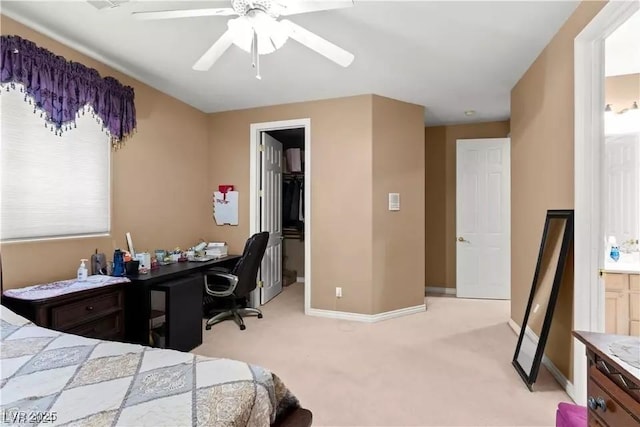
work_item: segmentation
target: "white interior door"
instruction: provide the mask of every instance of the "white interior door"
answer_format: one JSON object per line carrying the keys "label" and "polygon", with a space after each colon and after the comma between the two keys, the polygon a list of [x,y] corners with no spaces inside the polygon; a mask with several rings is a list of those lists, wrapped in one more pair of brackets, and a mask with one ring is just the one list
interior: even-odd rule
{"label": "white interior door", "polygon": [[605,138],[605,170],[604,201],[605,216],[604,220],[605,230],[605,237],[612,236],[616,237],[618,245],[622,245],[625,241],[637,239],[640,234],[640,196],[639,182],[640,178],[640,134],[611,135]]}
{"label": "white interior door", "polygon": [[262,284],[260,295],[260,303],[264,304],[279,294],[282,290],[282,192],[282,143],[262,131],[260,156],[261,172],[261,191],[260,206],[261,230],[270,232],[269,240],[261,266],[260,277]]}
{"label": "white interior door", "polygon": [[495,139],[478,139],[458,140],[456,154],[457,161],[456,208],[456,292],[458,297],[500,299],[510,299],[510,138],[497,138]]}

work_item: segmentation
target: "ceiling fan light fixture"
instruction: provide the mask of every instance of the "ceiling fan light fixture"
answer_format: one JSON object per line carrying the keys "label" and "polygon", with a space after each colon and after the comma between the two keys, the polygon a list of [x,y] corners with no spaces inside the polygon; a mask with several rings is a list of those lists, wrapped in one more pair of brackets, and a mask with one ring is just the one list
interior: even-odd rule
{"label": "ceiling fan light fixture", "polygon": [[243,16],[230,21],[228,26],[234,33],[233,43],[247,53],[252,53],[253,32],[256,31],[258,38],[258,55],[267,55],[282,47],[288,39],[288,33],[287,28],[278,22],[267,17],[258,26],[254,25],[255,20],[249,17]]}

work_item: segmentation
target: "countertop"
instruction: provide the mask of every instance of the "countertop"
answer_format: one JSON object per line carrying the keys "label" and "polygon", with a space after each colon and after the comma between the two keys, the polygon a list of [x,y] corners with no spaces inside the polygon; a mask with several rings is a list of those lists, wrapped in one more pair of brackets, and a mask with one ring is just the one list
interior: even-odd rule
{"label": "countertop", "polygon": [[604,271],[608,273],[636,274],[640,274],[640,254],[636,253],[630,253],[632,254],[624,253],[620,253],[620,259],[616,262],[609,258],[605,256],[605,262]]}
{"label": "countertop", "polygon": [[605,262],[604,272],[609,273],[634,274],[640,274],[640,265],[633,263],[609,262]]}

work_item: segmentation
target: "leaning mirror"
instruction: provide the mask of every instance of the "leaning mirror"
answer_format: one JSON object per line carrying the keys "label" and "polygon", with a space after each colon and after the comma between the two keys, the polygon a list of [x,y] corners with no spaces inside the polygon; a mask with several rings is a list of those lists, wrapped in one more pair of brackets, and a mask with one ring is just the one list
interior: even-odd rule
{"label": "leaning mirror", "polygon": [[556,302],[562,281],[568,252],[573,239],[573,210],[548,210],[546,215],[539,252],[529,298],[512,363],[515,368],[526,384],[529,390],[533,391],[533,384],[536,380],[550,328]]}

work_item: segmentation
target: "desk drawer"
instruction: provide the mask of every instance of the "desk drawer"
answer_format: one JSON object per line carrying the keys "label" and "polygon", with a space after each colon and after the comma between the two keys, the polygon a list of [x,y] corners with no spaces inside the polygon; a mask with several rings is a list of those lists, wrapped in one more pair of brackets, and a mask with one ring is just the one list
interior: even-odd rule
{"label": "desk drawer", "polygon": [[91,338],[111,340],[121,340],[123,336],[123,313],[120,311],[76,327],[65,331],[65,332]]}
{"label": "desk drawer", "polygon": [[51,308],[51,328],[58,330],[66,330],[74,327],[79,324],[104,316],[122,309],[122,291],[114,291],[86,298],[63,305],[57,306]]}
{"label": "desk drawer", "polygon": [[639,403],[635,401],[594,366],[589,367],[588,394],[588,399],[594,398],[595,400],[603,399],[605,408],[599,407],[595,409],[589,408],[589,414],[590,418],[596,416],[603,421],[602,424],[614,427],[640,427],[640,422],[636,417],[632,416],[630,412],[637,414],[640,407]]}

